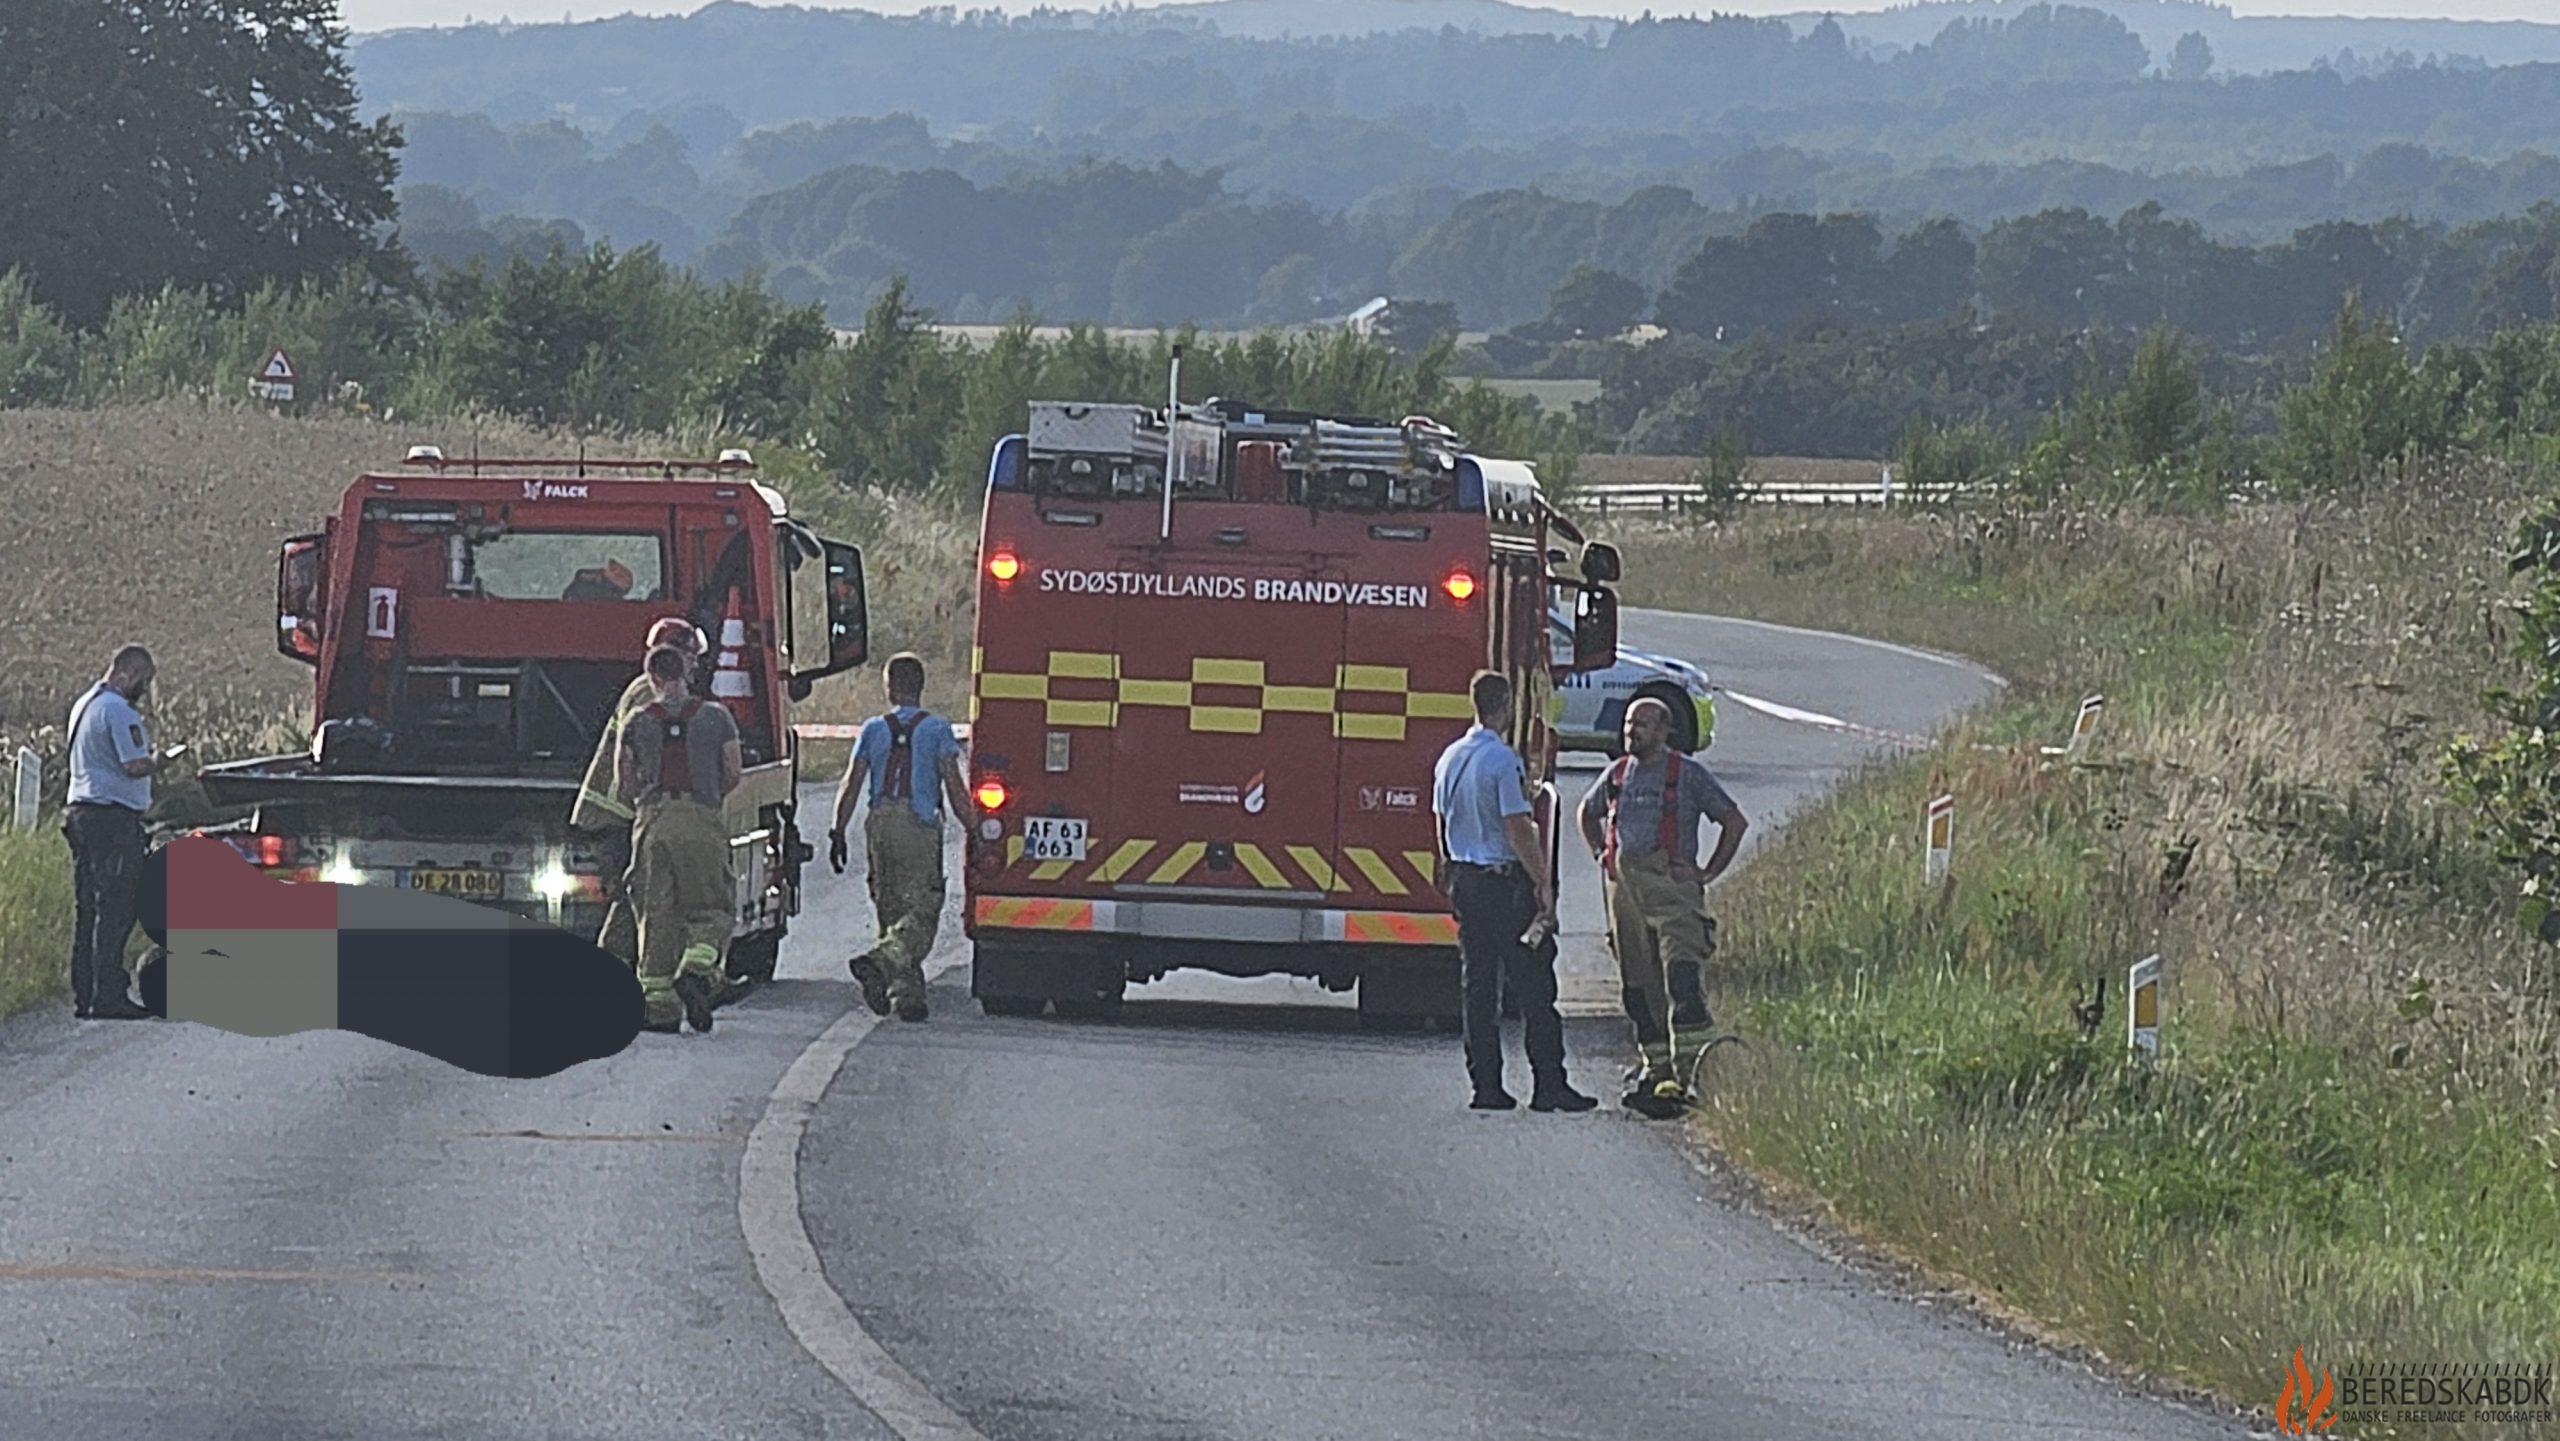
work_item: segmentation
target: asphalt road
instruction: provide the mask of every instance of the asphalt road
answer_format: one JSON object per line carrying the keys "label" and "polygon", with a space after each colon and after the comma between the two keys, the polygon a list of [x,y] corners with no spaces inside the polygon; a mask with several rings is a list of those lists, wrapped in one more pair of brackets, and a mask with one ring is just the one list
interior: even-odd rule
{"label": "asphalt road", "polygon": [[[1124,1019],[1105,1024],[985,1019],[965,1001],[965,969],[945,970],[928,1026],[834,1027],[852,998],[839,966],[871,936],[858,877],[822,877],[773,987],[723,1016],[713,1037],[644,1037],[626,1054],[541,1082],[499,1083],[346,1034],[251,1040],[184,1024],[77,1024],[50,1012],[0,1027],[0,1438],[887,1437],[774,1301],[773,1240],[741,1234],[747,1211],[798,1219],[823,1266],[782,1289],[842,1306],[888,1362],[986,1438],[1776,1438],[2239,1435],[2215,1420],[2127,1394],[1964,1321],[1893,1296],[1713,1197],[1669,1135],[1608,1110],[1582,1117],[1469,1114],[1454,1041],[1363,1035],[1342,1000],[1293,984],[1180,979],[1134,991]],[[1627,617],[1630,643],[1697,657],[1733,688],[1886,729],[1923,730],[1989,684],[1966,667],[1833,638],[1641,612]],[[1729,707],[1710,761],[1757,820],[1776,820],[1873,752],[1871,742]],[[820,1100],[796,1106],[798,1191],[741,1206],[742,1152],[777,1086],[822,1033],[855,1041]],[[1567,912],[1567,991],[1597,1013],[1610,995],[1586,866]],[[1570,1034],[1585,1089],[1614,1088],[1620,1031],[1595,1014]],[[937,964],[965,961],[952,926]]]}

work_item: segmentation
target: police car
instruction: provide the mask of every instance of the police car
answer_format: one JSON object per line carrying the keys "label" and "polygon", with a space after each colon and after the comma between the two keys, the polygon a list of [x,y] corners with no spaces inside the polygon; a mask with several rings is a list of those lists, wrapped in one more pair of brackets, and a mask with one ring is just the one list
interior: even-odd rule
{"label": "police car", "polygon": [[[1627,706],[1640,697],[1660,699],[1672,711],[1672,744],[1684,752],[1702,749],[1712,741],[1716,713],[1707,672],[1689,662],[1620,646],[1616,665],[1601,671],[1569,674],[1557,682],[1555,724],[1559,749],[1618,754],[1622,747],[1622,722]],[[1551,615],[1551,629],[1570,642],[1569,626],[1560,614]]]}

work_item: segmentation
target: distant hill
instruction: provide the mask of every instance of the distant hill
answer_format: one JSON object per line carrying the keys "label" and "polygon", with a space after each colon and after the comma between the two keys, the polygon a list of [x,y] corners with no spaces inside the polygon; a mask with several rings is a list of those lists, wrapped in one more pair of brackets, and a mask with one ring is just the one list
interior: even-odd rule
{"label": "distant hill", "polygon": [[1503,0],[1198,0],[1148,7],[1154,13],[1195,19],[1214,25],[1222,35],[1254,39],[1349,37],[1386,32],[1450,28],[1488,35],[1567,35],[1604,34],[1618,23],[1614,18],[1518,4]]}
{"label": "distant hill", "polygon": [[[2417,61],[2471,57],[2495,66],[2560,60],[2560,24],[2422,19],[2309,16],[2235,16],[2227,5],[2190,0],[2067,0],[2114,15],[2141,38],[2157,61],[2165,60],[2182,35],[2201,32],[2214,50],[2217,72],[2250,73],[2306,68],[2349,51],[2367,65],[2397,51]],[[1878,12],[1834,15],[1852,41],[1898,51],[1928,42],[1956,20],[2010,19],[2042,0],[1927,0]],[[1816,8],[1784,17],[1800,32],[1809,31],[1830,13]],[[1234,4],[1284,3],[1288,0],[1228,0]],[[2319,0],[2302,0],[2306,8],[2316,8]]]}

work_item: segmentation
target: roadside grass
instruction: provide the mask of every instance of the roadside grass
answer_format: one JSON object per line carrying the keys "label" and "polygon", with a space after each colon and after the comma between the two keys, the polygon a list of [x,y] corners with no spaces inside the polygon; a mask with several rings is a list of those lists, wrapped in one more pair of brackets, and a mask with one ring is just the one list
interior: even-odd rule
{"label": "roadside grass", "polygon": [[71,880],[68,848],[57,833],[41,825],[33,831],[0,830],[0,1015],[7,1015],[56,996],[68,987],[66,966],[72,928]]}
{"label": "roadside grass", "polygon": [[[1757,1047],[1711,1069],[1704,1131],[1748,1166],[1816,1195],[1851,1229],[2108,1358],[2266,1407],[2297,1345],[2316,1369],[2392,1361],[2550,1363],[2560,1356],[2560,962],[2513,923],[2509,879],[2439,779],[2444,743],[2481,722],[2480,690],[2497,680],[2504,548],[2532,481],[2487,463],[2462,463],[2356,499],[2176,518],[2096,511],[1777,515],[1629,540],[1629,599],[1836,629],[1970,654],[2012,677],[2013,690],[1920,753],[1888,761],[1803,814],[1716,899],[1724,924],[1719,993]],[[2164,1057],[2155,1068],[2128,1058],[2123,969],[2154,950],[2167,958]],[[1920,813],[1940,790],[1959,798],[1953,879],[1923,885]],[[2110,697],[2088,766],[2045,758],[2086,692]],[[2069,1006],[2107,976],[2108,1016],[2085,1040]],[[2357,1422],[2351,1434],[2514,1435],[2472,1423],[2415,1431]]]}

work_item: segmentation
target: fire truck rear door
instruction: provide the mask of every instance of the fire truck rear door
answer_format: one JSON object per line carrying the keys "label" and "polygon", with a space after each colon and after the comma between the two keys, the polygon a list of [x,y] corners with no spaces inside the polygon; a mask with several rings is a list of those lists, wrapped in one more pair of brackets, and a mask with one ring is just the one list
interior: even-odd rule
{"label": "fire truck rear door", "polygon": [[[1293,912],[1320,902],[1340,885],[1335,859],[1341,751],[1332,716],[1347,623],[1341,606],[1253,598],[1255,584],[1340,580],[1338,573],[1255,565],[1222,555],[1214,570],[1246,587],[1243,596],[1208,598],[1137,595],[1118,598],[1116,623],[1120,702],[1113,739],[1114,811],[1127,819],[1120,838],[1106,843],[1103,876],[1118,894],[1139,898],[1285,904]],[[1169,576],[1210,569],[1176,558]]]}

